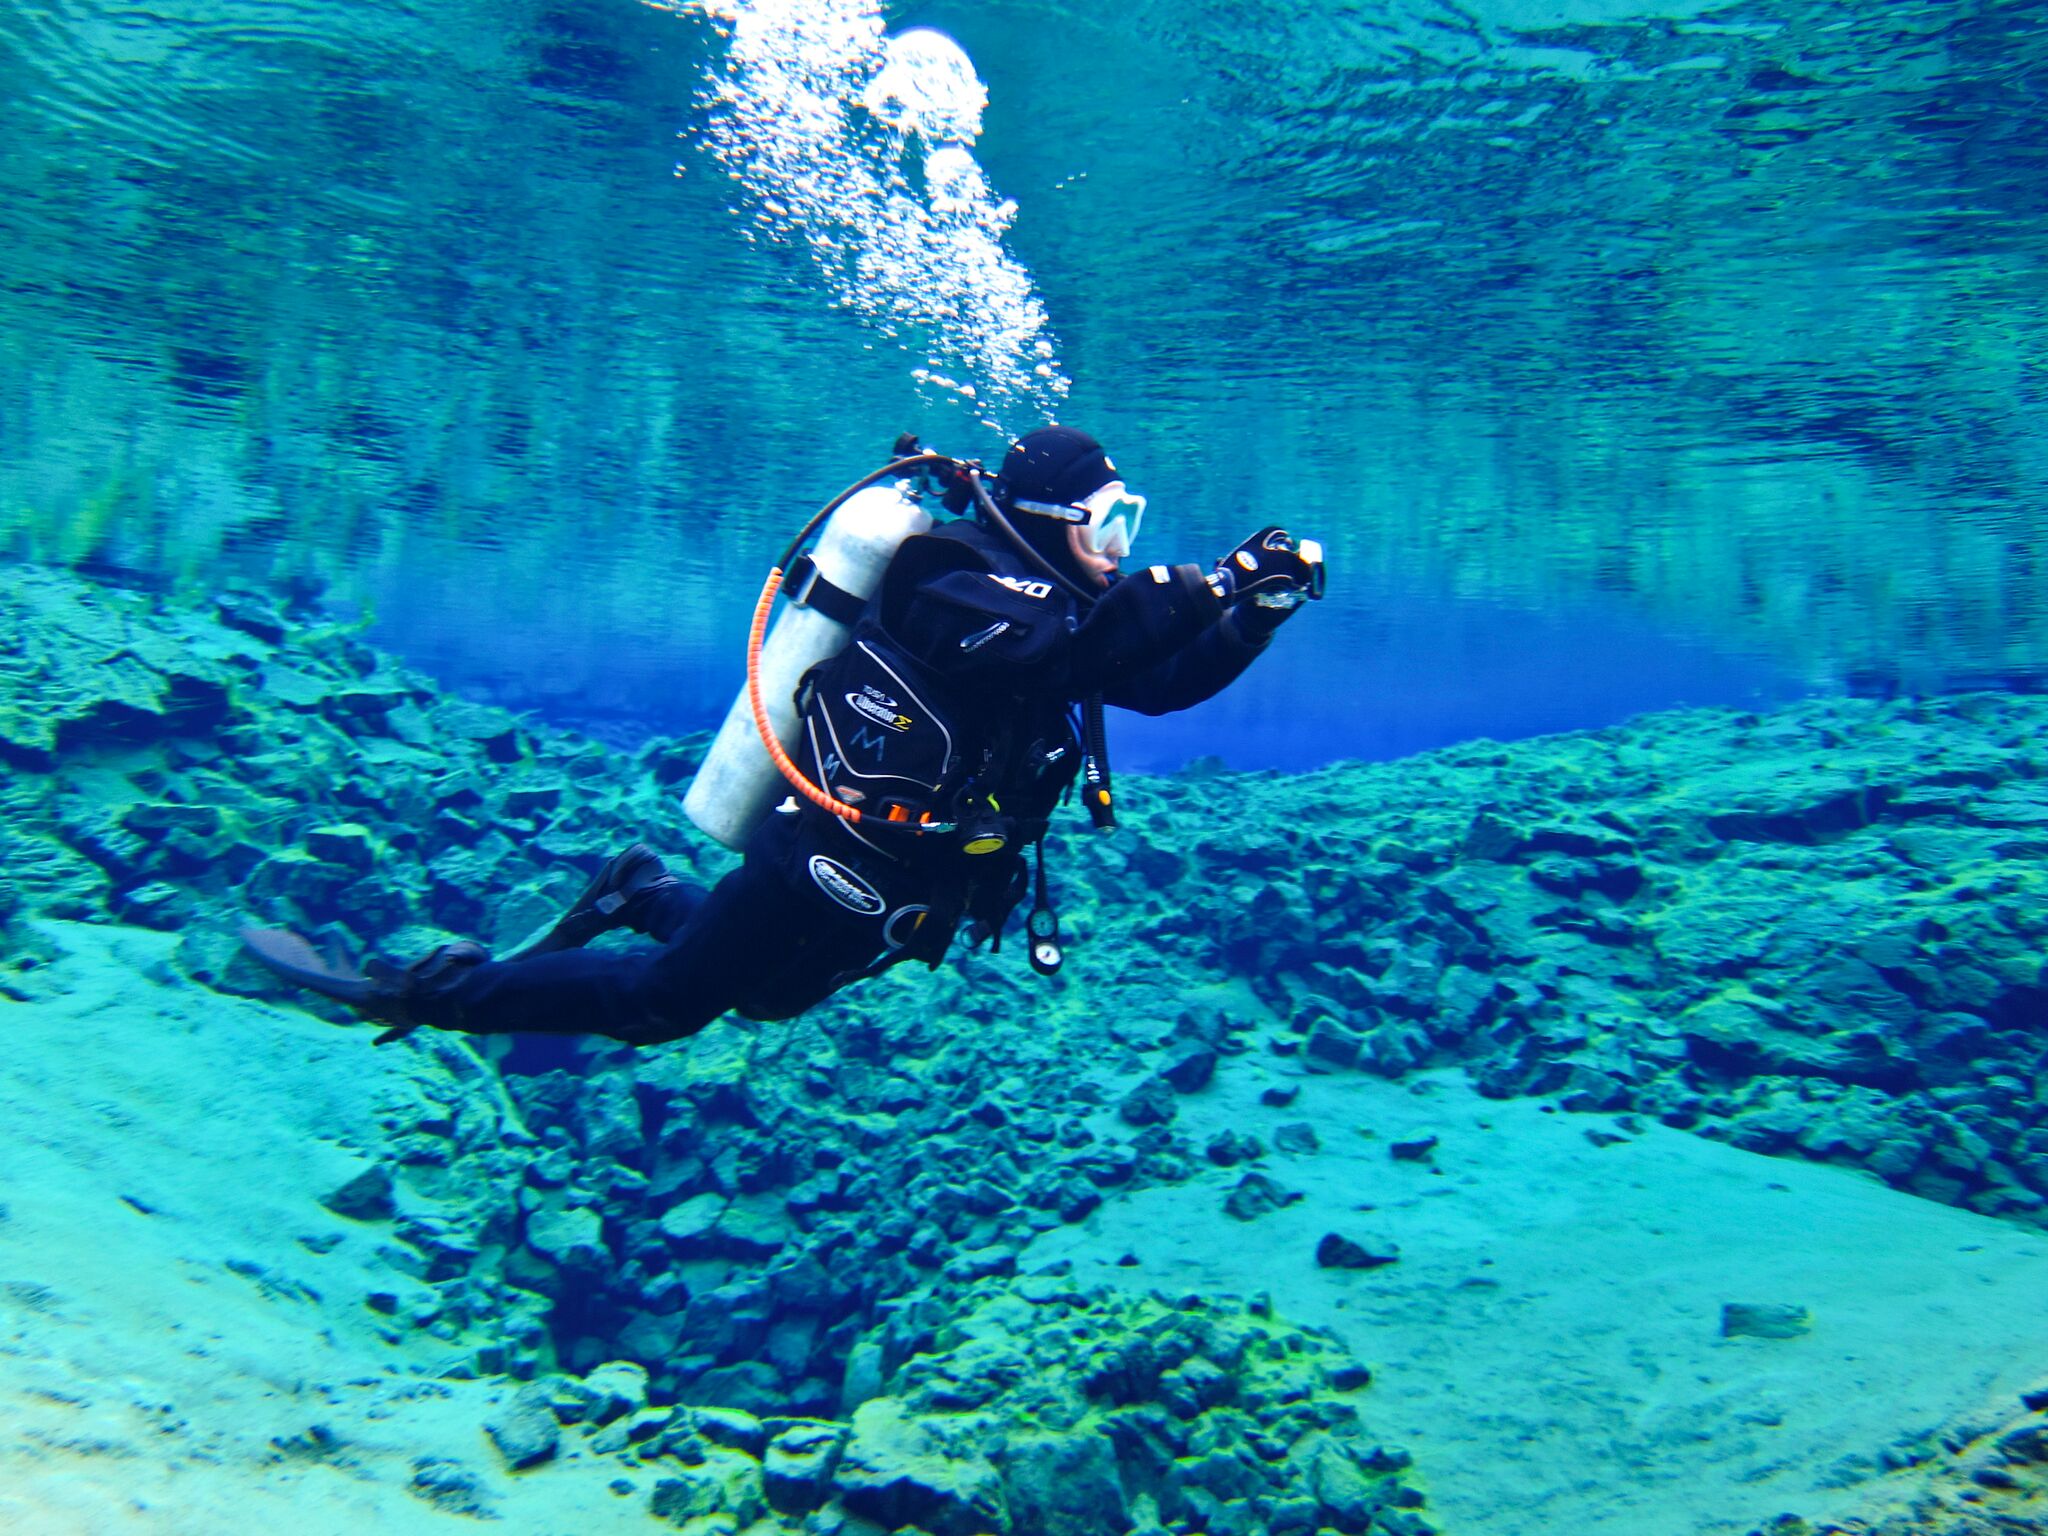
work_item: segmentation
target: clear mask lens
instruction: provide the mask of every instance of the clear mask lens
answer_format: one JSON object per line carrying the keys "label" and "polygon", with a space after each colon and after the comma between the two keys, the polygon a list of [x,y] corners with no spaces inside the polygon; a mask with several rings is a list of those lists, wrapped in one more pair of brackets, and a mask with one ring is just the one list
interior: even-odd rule
{"label": "clear mask lens", "polygon": [[1078,504],[1087,510],[1086,538],[1089,546],[1095,553],[1116,559],[1128,556],[1139,531],[1147,498],[1128,491],[1121,481],[1111,481]]}

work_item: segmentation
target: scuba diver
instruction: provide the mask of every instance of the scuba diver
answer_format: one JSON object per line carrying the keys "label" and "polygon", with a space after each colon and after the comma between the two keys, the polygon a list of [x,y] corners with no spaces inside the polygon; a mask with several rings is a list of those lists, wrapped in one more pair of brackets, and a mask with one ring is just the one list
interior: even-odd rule
{"label": "scuba diver", "polygon": [[[423,1026],[477,1033],[599,1034],[639,1047],[689,1036],[728,1011],[758,1022],[795,1017],[849,983],[913,958],[936,968],[960,928],[993,945],[1028,894],[1029,961],[1048,975],[1061,964],[1057,917],[1047,894],[1042,842],[1051,815],[1076,781],[1095,827],[1113,827],[1115,812],[1102,726],[1105,704],[1155,716],[1199,704],[1239,677],[1301,603],[1324,593],[1322,550],[1269,526],[1205,570],[1191,563],[1121,572],[1146,510],[1093,436],[1055,424],[1018,439],[991,485],[977,463],[951,460],[900,437],[893,461],[830,502],[796,539],[764,588],[750,639],[748,683],[684,802],[697,824],[745,854],[741,864],[709,890],[677,879],[644,843],[615,854],[554,926],[496,960],[474,941],[449,942],[403,970],[376,962],[362,975],[331,964],[287,930],[244,929],[251,954],[291,984],[337,999],[385,1028],[378,1044]],[[599,934],[624,927],[655,942],[629,951],[584,949]],[[919,502],[935,492],[955,518],[935,525]],[[780,590],[791,604],[764,643],[767,616]],[[826,532],[811,554],[797,554],[821,523]]]}

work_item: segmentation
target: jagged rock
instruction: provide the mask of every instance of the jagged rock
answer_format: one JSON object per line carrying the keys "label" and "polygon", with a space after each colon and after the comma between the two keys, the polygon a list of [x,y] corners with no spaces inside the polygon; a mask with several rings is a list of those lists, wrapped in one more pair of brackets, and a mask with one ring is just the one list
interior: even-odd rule
{"label": "jagged rock", "polygon": [[1204,1149],[1206,1157],[1220,1167],[1230,1167],[1242,1162],[1251,1161],[1263,1156],[1265,1148],[1257,1138],[1233,1131],[1225,1131],[1212,1138]]}
{"label": "jagged rock", "polygon": [[390,1170],[380,1163],[362,1170],[320,1200],[321,1204],[338,1215],[354,1220],[374,1221],[391,1219],[395,1214],[394,1186]]}
{"label": "jagged rock", "polygon": [[415,1496],[449,1513],[481,1520],[497,1519],[487,1491],[475,1474],[459,1462],[446,1457],[422,1456],[415,1459],[407,1490]]}
{"label": "jagged rock", "polygon": [[776,1511],[792,1515],[804,1515],[822,1505],[831,1494],[833,1473],[848,1431],[844,1425],[800,1422],[781,1426],[767,1446],[763,1464],[765,1498]]}
{"label": "jagged rock", "polygon": [[864,1402],[882,1395],[886,1376],[884,1347],[880,1339],[860,1340],[849,1353],[841,1390],[841,1411],[849,1414]]}
{"label": "jagged rock", "polygon": [[1213,1049],[1201,1048],[1178,1053],[1161,1071],[1161,1075],[1172,1088],[1181,1093],[1192,1093],[1207,1085],[1214,1076],[1219,1056]]}
{"label": "jagged rock", "polygon": [[643,1122],[631,1075],[622,1072],[598,1074],[586,1080],[576,1097],[574,1118],[585,1158],[630,1158],[638,1153],[644,1142]]}
{"label": "jagged rock", "polygon": [[1361,1269],[1378,1268],[1398,1261],[1400,1254],[1399,1245],[1382,1238],[1355,1239],[1334,1232],[1326,1234],[1319,1242],[1316,1251],[1316,1263],[1322,1267]]}
{"label": "jagged rock", "polygon": [[1304,1045],[1305,1054],[1316,1062],[1339,1068],[1348,1068],[1358,1064],[1364,1043],[1359,1033],[1348,1024],[1331,1014],[1325,1013],[1314,1020]]}
{"label": "jagged rock", "polygon": [[687,1466],[658,1479],[650,1497],[649,1512],[655,1517],[685,1527],[708,1516],[728,1516],[735,1531],[763,1518],[769,1511],[760,1463],[737,1452],[713,1448],[696,1466]]}
{"label": "jagged rock", "polygon": [[1240,1220],[1249,1221],[1270,1211],[1280,1209],[1303,1198],[1299,1192],[1287,1190],[1265,1174],[1247,1173],[1233,1189],[1225,1203],[1226,1213]]}
{"label": "jagged rock", "polygon": [[734,1408],[699,1404],[684,1410],[690,1429],[708,1443],[734,1450],[757,1459],[763,1455],[769,1440],[768,1431],[760,1419],[750,1413]]}
{"label": "jagged rock", "polygon": [[599,1424],[607,1424],[625,1415],[635,1413],[647,1406],[649,1393],[649,1372],[645,1366],[635,1361],[618,1360],[601,1364],[584,1375],[578,1384],[585,1404],[583,1416]]}
{"label": "jagged rock", "polygon": [[2000,1435],[1996,1442],[1999,1451],[2015,1462],[2048,1463],[2048,1424],[2029,1423],[2010,1430]]}
{"label": "jagged rock", "polygon": [[659,1231],[683,1255],[710,1252],[713,1234],[729,1202],[725,1196],[713,1191],[707,1191],[671,1206],[660,1218]]}
{"label": "jagged rock", "polygon": [[553,1458],[559,1446],[560,1428],[552,1406],[551,1391],[547,1383],[533,1382],[522,1387],[484,1420],[484,1430],[512,1470],[520,1470]]}
{"label": "jagged rock", "polygon": [[1162,1077],[1152,1077],[1144,1080],[1129,1092],[1119,1105],[1119,1114],[1124,1121],[1136,1127],[1169,1124],[1177,1113],[1173,1091]]}
{"label": "jagged rock", "polygon": [[662,1052],[645,1064],[636,1064],[634,1079],[639,1089],[662,1101],[680,1099],[701,1115],[743,1115],[748,1113],[749,1088],[753,1079],[754,1034],[731,1022],[720,1019],[692,1037],[689,1050]]}
{"label": "jagged rock", "polygon": [[1870,785],[1851,773],[1807,765],[1788,775],[1776,764],[1759,764],[1743,778],[1739,769],[1728,774],[1731,806],[1708,815],[1705,825],[1712,835],[1727,840],[1813,844],[1831,840],[1868,824],[1880,813],[1890,793],[1886,787]]}
{"label": "jagged rock", "polygon": [[368,828],[354,823],[338,823],[309,828],[302,839],[307,853],[323,864],[339,867],[364,874],[377,866],[381,851],[378,840]]}
{"label": "jagged rock", "polygon": [[717,1218],[712,1235],[714,1246],[718,1252],[734,1258],[757,1261],[771,1257],[788,1242],[794,1230],[784,1203],[778,1195],[743,1196],[731,1202]]}
{"label": "jagged rock", "polygon": [[884,1396],[863,1404],[855,1413],[851,1433],[833,1477],[833,1486],[849,1511],[894,1529],[913,1524],[937,1536],[1006,1536],[1012,1529],[1001,1478],[993,1464],[974,1445],[973,1431],[955,1439],[937,1423],[911,1416],[901,1401]]}
{"label": "jagged rock", "polygon": [[1013,1531],[1031,1536],[1092,1536],[1101,1531],[1123,1531],[1131,1522],[1111,1439],[1096,1430],[1077,1430],[1052,1434],[1039,1433],[1013,1436],[1005,1449],[1002,1478]]}
{"label": "jagged rock", "polygon": [[1374,1521],[1390,1504],[1387,1477],[1371,1475],[1351,1447],[1325,1431],[1316,1431],[1295,1448],[1295,1459],[1305,1467],[1307,1488],[1316,1501],[1318,1521],[1339,1531],[1361,1533],[1374,1528]]}
{"label": "jagged rock", "polygon": [[674,1407],[643,1407],[615,1419],[599,1431],[590,1442],[591,1448],[601,1454],[609,1454],[646,1442],[670,1427],[678,1414]]}
{"label": "jagged rock", "polygon": [[575,1208],[544,1206],[528,1214],[525,1238],[531,1249],[566,1267],[589,1268],[601,1263],[607,1255],[603,1242],[603,1216],[593,1207]]}
{"label": "jagged rock", "polygon": [[743,1360],[734,1364],[714,1367],[698,1374],[689,1385],[690,1400],[697,1405],[736,1408],[753,1414],[771,1415],[783,1410],[789,1402],[780,1373],[772,1364],[761,1360]]}
{"label": "jagged rock", "polygon": [[943,1273],[947,1279],[962,1282],[969,1282],[988,1277],[1015,1274],[1017,1266],[1016,1252],[1004,1247],[992,1245],[959,1254],[946,1263]]}
{"label": "jagged rock", "polygon": [[1161,1401],[1180,1418],[1191,1420],[1207,1409],[1229,1402],[1234,1394],[1235,1384],[1229,1372],[1213,1362],[1198,1356],[1179,1367],[1161,1374],[1158,1390]]}

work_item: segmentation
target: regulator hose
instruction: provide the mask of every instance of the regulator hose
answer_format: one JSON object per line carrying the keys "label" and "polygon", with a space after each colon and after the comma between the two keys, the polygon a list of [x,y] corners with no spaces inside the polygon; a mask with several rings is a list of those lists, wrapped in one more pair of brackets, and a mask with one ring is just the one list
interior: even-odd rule
{"label": "regulator hose", "polygon": [[1078,602],[1084,612],[1093,608],[1096,597],[1059,572],[1024,539],[988,492],[977,466],[965,465],[964,471],[981,515],[996,528],[1031,567]]}

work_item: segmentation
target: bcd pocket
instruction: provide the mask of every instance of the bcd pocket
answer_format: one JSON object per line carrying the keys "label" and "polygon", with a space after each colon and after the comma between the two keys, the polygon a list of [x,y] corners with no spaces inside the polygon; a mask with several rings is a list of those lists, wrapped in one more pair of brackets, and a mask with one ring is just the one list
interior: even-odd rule
{"label": "bcd pocket", "polygon": [[878,629],[865,625],[840,653],[806,673],[797,698],[803,721],[804,747],[819,785],[845,803],[882,820],[913,820],[942,808],[958,763],[955,716],[933,680]]}

